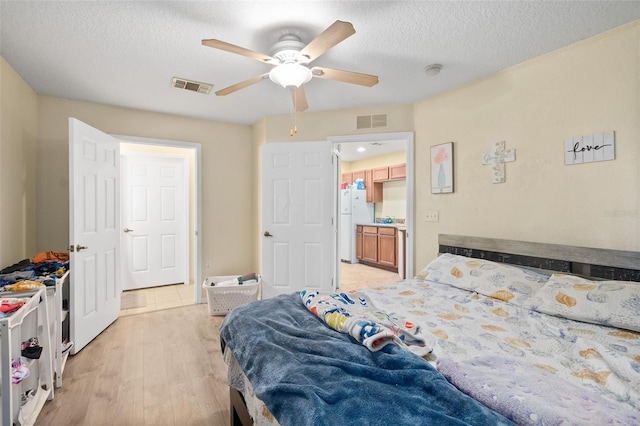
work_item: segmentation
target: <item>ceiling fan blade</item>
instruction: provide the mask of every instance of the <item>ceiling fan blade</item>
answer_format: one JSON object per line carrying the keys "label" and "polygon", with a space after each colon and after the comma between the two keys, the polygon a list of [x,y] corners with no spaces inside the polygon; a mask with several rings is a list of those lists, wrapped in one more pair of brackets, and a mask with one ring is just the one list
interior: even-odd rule
{"label": "ceiling fan blade", "polygon": [[369,87],[376,85],[378,82],[378,76],[354,72],[321,67],[314,67],[311,69],[313,77],[335,80],[353,84],[356,84]]}
{"label": "ceiling fan blade", "polygon": [[248,49],[235,45],[220,40],[214,39],[205,39],[201,41],[203,45],[248,57],[255,60],[266,63],[272,63],[277,64],[278,60],[270,56]]}
{"label": "ceiling fan blade", "polygon": [[302,112],[308,109],[308,104],[305,91],[303,86],[300,86],[299,88],[291,90],[291,94],[294,105],[296,112]]}
{"label": "ceiling fan blade", "polygon": [[355,29],[351,23],[337,20],[318,36],[302,49],[301,54],[309,57],[311,62],[336,45],[352,35],[355,34]]}
{"label": "ceiling fan blade", "polygon": [[267,78],[269,74],[265,72],[265,74],[260,75],[244,81],[237,83],[233,85],[217,91],[214,93],[218,96],[224,96],[249,86],[257,83],[262,80]]}

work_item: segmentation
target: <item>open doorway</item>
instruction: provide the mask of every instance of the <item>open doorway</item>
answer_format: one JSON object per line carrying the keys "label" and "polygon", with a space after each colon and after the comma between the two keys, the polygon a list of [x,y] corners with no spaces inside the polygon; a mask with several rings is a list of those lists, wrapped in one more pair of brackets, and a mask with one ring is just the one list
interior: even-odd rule
{"label": "open doorway", "polygon": [[[151,310],[171,307],[168,303],[194,304],[202,302],[202,293],[201,288],[198,284],[201,280],[201,266],[200,261],[201,243],[198,231],[201,227],[200,202],[200,144],[194,143],[114,135],[121,143],[121,152],[149,158],[179,158],[184,167],[184,192],[183,207],[178,210],[183,217],[186,255],[184,260],[185,268],[184,278],[175,281],[182,283],[178,285],[164,285],[168,282],[157,282],[158,288],[152,283],[144,285],[149,289],[131,291],[126,293],[139,292],[138,296],[133,298],[135,302],[143,299],[143,303],[134,304],[130,313],[142,312],[146,309]],[[124,238],[131,234],[123,234]],[[121,250],[123,256],[126,250]],[[121,265],[127,264],[123,260]]]}
{"label": "open doorway", "polygon": [[[387,133],[364,135],[330,137],[338,162],[335,190],[336,220],[336,259],[335,281],[340,287],[344,273],[346,288],[358,287],[358,283],[351,282],[352,270],[358,269],[357,275],[367,275],[373,280],[394,281],[395,275],[399,278],[410,277],[414,275],[413,254],[413,229],[414,147],[413,132]],[[369,221],[370,212],[356,219],[349,210],[345,211],[340,206],[346,203],[342,199],[349,193],[340,184],[351,171],[354,181],[356,173],[362,169],[373,169],[388,164],[404,163],[407,177],[403,180],[390,179],[378,185],[382,196],[374,205],[371,223],[392,221],[394,225],[398,224],[398,275],[391,274],[377,268],[363,270],[365,265],[358,263],[355,253],[355,222]],[[387,195],[387,205],[383,204],[385,191]],[[345,250],[350,250],[352,254],[344,255]],[[357,152],[358,148],[365,148],[364,152]],[[349,249],[348,240],[353,240]],[[367,210],[371,210],[371,206],[368,202]],[[351,188],[358,188],[352,184]]]}

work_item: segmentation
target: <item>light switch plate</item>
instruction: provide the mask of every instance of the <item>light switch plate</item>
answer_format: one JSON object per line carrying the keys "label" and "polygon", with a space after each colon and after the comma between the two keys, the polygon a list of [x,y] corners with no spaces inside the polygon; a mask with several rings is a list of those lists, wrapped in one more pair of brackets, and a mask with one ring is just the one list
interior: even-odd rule
{"label": "light switch plate", "polygon": [[427,211],[425,217],[425,221],[430,222],[438,222],[439,220],[439,212],[437,211]]}

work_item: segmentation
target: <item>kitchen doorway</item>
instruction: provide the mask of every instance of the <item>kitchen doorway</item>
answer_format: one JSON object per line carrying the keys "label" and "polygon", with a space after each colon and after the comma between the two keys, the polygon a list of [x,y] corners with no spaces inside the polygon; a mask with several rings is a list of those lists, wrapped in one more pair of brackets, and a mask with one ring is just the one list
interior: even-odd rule
{"label": "kitchen doorway", "polygon": [[[342,170],[341,165],[343,161],[342,154],[346,156],[348,151],[349,158],[366,158],[366,152],[358,154],[357,149],[361,146],[369,150],[369,156],[385,155],[391,152],[396,152],[404,146],[404,161],[406,165],[406,178],[404,192],[404,204],[406,233],[405,250],[403,254],[405,259],[405,277],[412,277],[414,273],[414,241],[413,237],[414,215],[413,197],[414,187],[414,136],[412,132],[402,132],[398,133],[385,133],[365,135],[328,137],[333,144],[334,152],[338,159],[336,182],[340,183],[342,179]],[[341,187],[338,183],[335,187],[336,213],[337,220],[336,231],[336,263],[335,279],[337,283],[342,283],[341,277],[342,273],[340,249],[342,234],[341,214],[340,207]],[[376,209],[379,214],[381,209]],[[391,278],[390,282],[395,280]]]}

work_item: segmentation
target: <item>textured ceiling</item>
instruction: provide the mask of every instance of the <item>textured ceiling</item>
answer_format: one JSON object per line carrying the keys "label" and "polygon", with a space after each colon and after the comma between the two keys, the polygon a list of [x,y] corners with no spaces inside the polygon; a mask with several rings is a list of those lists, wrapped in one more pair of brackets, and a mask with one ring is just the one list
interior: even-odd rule
{"label": "textured ceiling", "polygon": [[[202,46],[201,39],[216,38],[266,54],[280,35],[286,32],[295,32],[306,44],[337,19],[353,23],[356,33],[313,62],[312,65],[379,75],[379,84],[370,88],[315,78],[305,85],[310,112],[379,105],[412,103],[623,24],[640,18],[640,1],[235,1],[10,1],[0,0],[0,53],[38,94],[236,123],[252,124],[264,116],[291,113],[292,107],[289,92],[267,80],[224,97],[214,96],[214,91],[268,71],[271,67],[245,57]],[[171,88],[172,76],[214,84],[210,96]],[[424,68],[431,63],[443,63],[442,73],[434,77],[425,76]]]}

